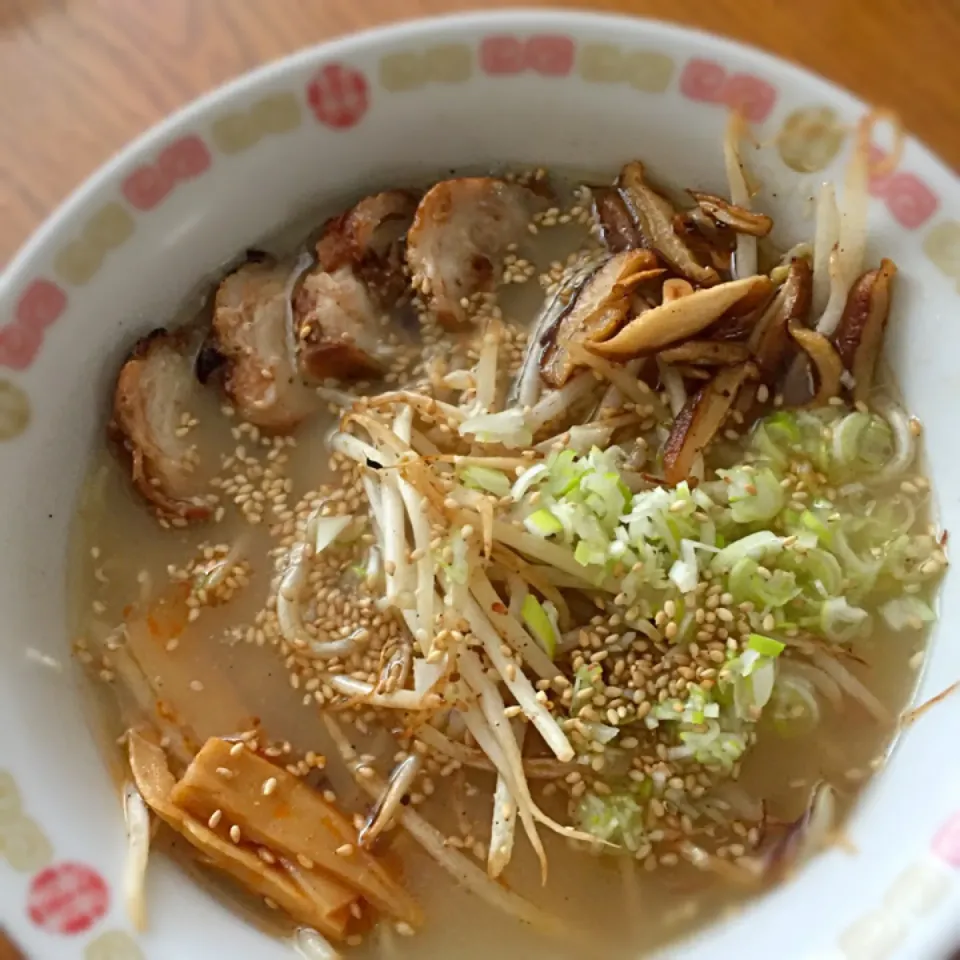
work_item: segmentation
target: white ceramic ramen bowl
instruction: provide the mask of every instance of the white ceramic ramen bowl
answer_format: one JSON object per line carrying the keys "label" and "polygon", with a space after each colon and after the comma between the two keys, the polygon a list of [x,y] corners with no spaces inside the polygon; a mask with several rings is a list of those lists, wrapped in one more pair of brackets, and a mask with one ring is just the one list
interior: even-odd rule
{"label": "white ceramic ramen bowl", "polygon": [[[68,527],[87,457],[103,426],[108,389],[122,350],[137,336],[169,317],[187,292],[229,258],[321,198],[468,164],[548,164],[612,170],[637,155],[667,182],[724,190],[720,142],[728,104],[742,106],[769,147],[752,159],[764,187],[759,207],[774,215],[783,247],[812,235],[809,200],[822,178],[838,179],[849,139],[843,132],[866,108],[851,96],[791,65],[726,41],[657,23],[584,14],[518,12],[485,14],[407,24],[333,42],[271,65],[205,97],[137,140],[84,185],[42,228],[4,273],[0,286],[0,606],[0,920],[29,956],[41,960],[201,960],[220,955],[256,960],[284,955],[284,947],[249,927],[166,863],[153,863],[149,880],[150,930],[134,936],[119,896],[125,834],[116,795],[83,717],[69,662],[64,585]],[[960,941],[960,703],[950,698],[909,730],[858,808],[848,831],[857,854],[833,850],[739,916],[669,951],[671,958],[818,958],[941,957]],[[920,144],[910,141],[893,175],[871,185],[870,259],[889,255],[901,268],[887,351],[911,409],[923,420],[940,517],[946,529],[960,529],[960,458],[956,432],[960,396],[960,183]],[[952,571],[944,582],[941,616],[917,698],[923,701],[960,677],[960,578]],[[821,128],[810,140],[797,135],[803,121]]]}

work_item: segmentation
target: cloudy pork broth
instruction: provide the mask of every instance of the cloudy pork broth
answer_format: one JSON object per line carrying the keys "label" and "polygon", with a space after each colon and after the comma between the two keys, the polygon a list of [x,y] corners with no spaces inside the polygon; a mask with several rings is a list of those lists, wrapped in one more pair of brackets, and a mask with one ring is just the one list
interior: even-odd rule
{"label": "cloudy pork broth", "polygon": [[[897,270],[891,262],[847,264],[848,289],[832,292],[808,247],[781,257],[768,246],[769,219],[738,197],[658,192],[641,163],[629,163],[616,178],[537,172],[460,178],[358,198],[240,258],[180,316],[134,346],[117,379],[107,439],[94,456],[78,513],[72,562],[73,632],[91,704],[134,822],[163,821],[155,842],[211,881],[254,923],[358,957],[581,956],[585,944],[625,958],[684,935],[781,879],[831,838],[889,747],[921,661],[933,587],[946,562],[915,450],[919,429],[873,374]],[[135,918],[150,914],[136,886],[128,904]]]}

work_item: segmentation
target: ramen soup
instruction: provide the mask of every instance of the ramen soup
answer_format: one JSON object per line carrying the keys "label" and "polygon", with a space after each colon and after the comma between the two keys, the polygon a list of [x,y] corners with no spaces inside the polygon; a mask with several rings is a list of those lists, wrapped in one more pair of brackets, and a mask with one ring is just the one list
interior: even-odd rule
{"label": "ramen soup", "polygon": [[812,242],[783,253],[770,246],[771,218],[753,208],[739,149],[745,131],[734,116],[725,143],[730,195],[664,193],[636,160],[611,179],[540,171],[447,179],[411,190],[390,184],[303,231],[240,257],[183,316],[134,343],[116,378],[103,449],[96,453],[79,511],[73,567],[76,647],[119,780],[128,830],[127,905],[137,926],[150,922],[142,887],[151,847],[164,848],[310,957],[637,956],[779,882],[837,835],[843,818],[888,751],[921,662],[936,582],[947,564],[916,449],[920,430],[877,369],[897,267],[864,262],[869,122],[860,127],[840,203],[824,188]]}

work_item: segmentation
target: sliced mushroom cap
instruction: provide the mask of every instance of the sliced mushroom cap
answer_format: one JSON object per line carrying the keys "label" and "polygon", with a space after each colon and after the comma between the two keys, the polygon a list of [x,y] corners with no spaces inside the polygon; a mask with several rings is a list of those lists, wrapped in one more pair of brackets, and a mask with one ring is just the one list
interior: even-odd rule
{"label": "sliced mushroom cap", "polygon": [[610,252],[617,253],[643,246],[643,238],[632,217],[620,192],[614,187],[594,187],[592,190],[594,213],[600,232],[601,240]]}
{"label": "sliced mushroom cap", "polygon": [[768,277],[757,275],[699,290],[651,309],[639,315],[611,339],[600,343],[587,343],[588,349],[603,356],[624,359],[656,352],[666,346],[695,336],[717,321],[733,308],[744,302],[753,303],[757,298],[768,296],[774,287]]}
{"label": "sliced mushroom cap", "polygon": [[669,303],[680,298],[691,295],[694,291],[693,286],[686,280],[682,278],[669,278],[662,284],[661,293],[662,303]]}
{"label": "sliced mushroom cap", "polygon": [[711,265],[716,271],[727,273],[731,271],[733,255],[736,244],[736,234],[707,217],[698,206],[675,215],[673,222],[674,231],[699,262]]}
{"label": "sliced mushroom cap", "polygon": [[716,223],[728,227],[736,232],[759,237],[766,237],[773,228],[773,220],[765,214],[751,212],[722,197],[708,193],[690,190],[690,193],[702,211]]}
{"label": "sliced mushroom cap", "polygon": [[772,302],[754,327],[749,340],[749,344],[761,380],[769,384],[779,372],[789,347],[788,323],[793,322],[801,326],[805,324],[810,308],[812,293],[812,270],[808,259],[798,258],[790,262],[787,276]]}
{"label": "sliced mushroom cap", "polygon": [[378,357],[383,333],[380,315],[367,288],[350,267],[345,266],[329,273],[323,270],[312,271],[306,275],[294,298],[293,309],[300,369],[311,378],[357,379],[382,375],[385,366]]}
{"label": "sliced mushroom cap", "polygon": [[701,264],[691,249],[677,234],[674,229],[675,210],[669,201],[655,191],[646,183],[643,164],[634,160],[622,169],[618,184],[629,211],[647,246],[654,249],[680,273],[688,279],[702,286],[709,286],[719,282],[719,275],[712,267]]}
{"label": "sliced mushroom cap", "polygon": [[270,263],[249,263],[224,278],[217,291],[214,304],[213,329],[215,347],[225,359],[226,373],[224,384],[225,391],[241,416],[257,426],[278,431],[291,430],[318,407],[318,400],[314,391],[306,386],[297,369],[291,324],[288,281],[291,270],[290,265]]}
{"label": "sliced mushroom cap", "polygon": [[722,426],[744,382],[756,373],[752,364],[747,363],[720,371],[713,379],[689,399],[674,422],[663,452],[664,478],[668,484],[675,485],[688,477],[697,457],[709,444]]}
{"label": "sliced mushroom cap", "polygon": [[842,364],[854,376],[853,400],[866,402],[872,387],[876,365],[881,349],[891,301],[893,280],[897,272],[897,266],[890,259],[882,259],[880,268],[864,273],[852,287],[841,319],[833,340]]}
{"label": "sliced mushroom cap", "polygon": [[349,210],[327,222],[316,246],[318,266],[331,274],[347,266],[361,278],[382,307],[392,306],[406,292],[403,241],[413,221],[418,201],[413,193],[402,190],[392,190],[365,197]]}
{"label": "sliced mushroom cap", "polygon": [[789,321],[788,328],[790,335],[811,360],[817,385],[814,395],[802,406],[812,408],[825,405],[840,392],[843,365],[837,352],[829,340],[823,335],[807,328],[795,321]]}
{"label": "sliced mushroom cap", "polygon": [[641,282],[661,275],[663,270],[656,268],[656,257],[647,250],[631,250],[617,254],[600,266],[569,303],[564,313],[543,338],[545,346],[540,363],[542,379],[550,386],[561,387],[580,366],[570,355],[568,345],[572,342],[584,343],[600,341],[609,337],[622,325],[630,308],[632,290]]}
{"label": "sliced mushroom cap", "polygon": [[[748,342],[758,373],[758,381],[769,386],[775,383],[791,350],[791,337],[788,326],[792,323],[804,329],[810,309],[812,294],[812,271],[809,261],[804,258],[795,258],[787,268],[787,276],[774,298],[755,325]],[[747,416],[755,405],[757,390],[755,385],[747,385],[741,392],[738,402],[738,409]]]}
{"label": "sliced mushroom cap", "polygon": [[677,346],[662,351],[657,355],[663,362],[673,364],[686,364],[696,366],[724,366],[743,363],[750,359],[750,351],[746,344],[721,342],[708,340],[690,340]]}
{"label": "sliced mushroom cap", "polygon": [[192,364],[182,339],[161,329],[139,340],[120,370],[115,389],[113,412],[109,430],[130,460],[131,477],[136,488],[164,519],[191,521],[207,519],[212,511],[196,472],[196,456],[189,442],[178,436],[194,382]]}
{"label": "sliced mushroom cap", "polygon": [[751,336],[772,300],[776,290],[775,283],[771,279],[769,283],[758,283],[740,300],[732,307],[727,310],[710,331],[710,339],[729,342],[746,340]]}
{"label": "sliced mushroom cap", "polygon": [[504,257],[510,245],[525,236],[531,214],[545,204],[544,198],[527,187],[490,177],[475,177],[442,181],[429,190],[420,203],[407,238],[407,261],[415,286],[422,292],[439,322],[449,330],[464,325],[470,320],[469,308],[462,302],[479,292],[492,292],[499,283]]}

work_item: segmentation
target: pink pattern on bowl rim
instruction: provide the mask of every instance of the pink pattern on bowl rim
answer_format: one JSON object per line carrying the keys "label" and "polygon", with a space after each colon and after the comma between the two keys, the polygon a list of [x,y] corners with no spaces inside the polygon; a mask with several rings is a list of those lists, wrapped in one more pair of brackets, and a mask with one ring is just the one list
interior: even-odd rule
{"label": "pink pattern on bowl rim", "polygon": [[957,812],[943,824],[934,837],[932,843],[932,851],[939,858],[953,867],[960,867],[960,812]]}
{"label": "pink pattern on bowl rim", "polygon": [[21,295],[15,308],[13,321],[0,329],[0,366],[16,370],[25,370],[31,365],[44,338],[44,331],[61,316],[67,306],[67,297],[63,290],[53,282],[45,279],[39,279],[32,282]]}
{"label": "pink pattern on bowl rim", "polygon": [[27,904],[27,911],[30,918],[36,925],[49,932],[65,935],[73,935],[84,932],[96,923],[106,912],[109,905],[109,890],[103,877],[94,869],[84,864],[72,862],[63,862],[44,869],[32,879]]}
{"label": "pink pattern on bowl rim", "polygon": [[198,135],[189,135],[176,141],[164,149],[158,157],[157,164],[160,170],[164,171],[176,181],[182,181],[199,176],[211,167],[212,159],[209,149]]}
{"label": "pink pattern on bowl rim", "polygon": [[159,155],[155,163],[142,165],[129,174],[121,186],[121,191],[130,204],[137,210],[150,211],[162,203],[178,183],[198,176],[207,170],[212,162],[211,154],[205,143],[197,135],[191,134],[171,143]]}
{"label": "pink pattern on bowl rim", "polygon": [[22,371],[30,367],[34,360],[43,340],[43,331],[37,328],[15,323],[0,329],[0,365],[15,370]]}
{"label": "pink pattern on bowl rim", "polygon": [[318,70],[307,86],[307,98],[317,120],[328,127],[340,130],[352,128],[363,118],[369,107],[369,85],[364,74],[355,68],[340,63],[330,63]]}
{"label": "pink pattern on bowl rim", "polygon": [[567,36],[543,34],[524,38],[508,35],[494,35],[486,37],[481,41],[479,52],[480,69],[489,76],[506,76],[519,74],[528,69],[543,76],[560,77],[569,75],[573,68],[575,52],[575,42]]}
{"label": "pink pattern on bowl rim", "polygon": [[[884,200],[888,210],[895,220],[906,229],[916,229],[928,221],[939,207],[939,200],[926,184],[913,172],[895,170],[881,175],[872,175],[868,181],[868,189],[871,195]],[[870,161],[875,164],[883,161],[889,155],[877,145],[870,145]]]}
{"label": "pink pattern on bowl rim", "polygon": [[740,110],[749,122],[760,123],[767,118],[776,103],[777,89],[764,79],[745,73],[729,74],[721,64],[701,58],[692,58],[685,66],[681,74],[679,83],[681,94],[692,101],[724,105]]}
{"label": "pink pattern on bowl rim", "polygon": [[22,294],[17,304],[14,315],[17,323],[25,326],[42,330],[54,323],[62,315],[67,303],[66,295],[61,288],[51,281],[40,279],[30,284]]}

